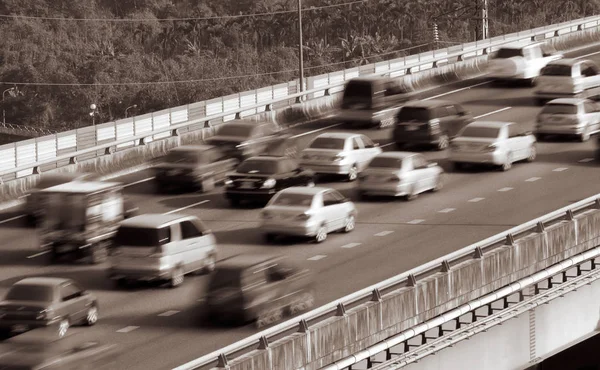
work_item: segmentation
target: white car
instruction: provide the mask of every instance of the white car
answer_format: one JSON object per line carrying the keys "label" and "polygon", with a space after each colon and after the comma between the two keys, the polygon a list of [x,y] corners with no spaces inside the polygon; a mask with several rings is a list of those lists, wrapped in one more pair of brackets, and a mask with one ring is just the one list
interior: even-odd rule
{"label": "white car", "polygon": [[546,104],[537,116],[537,122],[535,130],[535,134],[538,140],[542,140],[549,135],[560,135],[577,136],[580,141],[584,142],[590,139],[591,135],[600,132],[600,106],[596,103],[590,100],[573,98],[562,98],[552,100]]}
{"label": "white car", "polygon": [[301,154],[301,167],[312,170],[317,174],[332,174],[345,175],[349,181],[353,181],[357,179],[358,175],[376,155],[380,154],[382,150],[378,145],[373,143],[370,138],[362,134],[346,133],[325,133],[316,137]]}
{"label": "white car", "polygon": [[477,164],[486,164],[498,166],[504,171],[509,170],[514,162],[525,160],[530,162],[536,159],[536,138],[532,133],[525,130],[515,122],[502,122],[476,121],[466,126],[458,136],[451,142],[449,159],[456,169],[460,169],[464,163]]}
{"label": "white car", "polygon": [[386,152],[379,155],[372,160],[367,168],[359,177],[359,193],[363,198],[370,195],[389,196],[405,196],[407,200],[411,200],[417,197],[420,193],[431,190],[434,191],[440,190],[443,186],[443,177],[444,171],[437,163],[429,162],[422,154],[407,152]]}
{"label": "white car", "polygon": [[329,233],[337,231],[350,232],[354,230],[357,211],[354,203],[335,190],[321,187],[290,187],[277,193],[262,211],[260,229],[265,235],[267,241],[272,241],[279,235],[288,235],[312,237],[318,243],[325,241]]}
{"label": "white car", "polygon": [[594,97],[600,95],[600,68],[593,62],[589,60],[565,59],[550,62],[547,66],[542,69],[541,74],[536,81],[535,94],[536,101],[540,106],[549,100],[562,97],[569,98],[585,98]]}
{"label": "white car", "polygon": [[557,53],[553,47],[540,42],[537,42],[523,46],[518,44],[500,46],[492,55],[488,64],[488,76],[499,81],[526,81],[533,82],[539,75],[541,71],[549,62],[563,58],[561,54]]}

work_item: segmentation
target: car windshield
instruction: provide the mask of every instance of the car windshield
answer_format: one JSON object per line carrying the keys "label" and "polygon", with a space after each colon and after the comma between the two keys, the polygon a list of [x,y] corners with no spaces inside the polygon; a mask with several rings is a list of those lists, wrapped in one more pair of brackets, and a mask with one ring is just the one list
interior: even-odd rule
{"label": "car windshield", "polygon": [[53,300],[53,291],[52,287],[46,286],[35,285],[21,284],[17,284],[12,287],[9,291],[6,297],[6,300],[19,301],[32,301],[49,302]]}
{"label": "car windshield", "polygon": [[460,136],[464,137],[485,138],[496,138],[499,136],[500,130],[499,128],[493,127],[469,126],[471,127],[466,127]]}
{"label": "car windshield", "polygon": [[430,110],[426,108],[422,107],[410,107],[404,106],[399,112],[397,117],[398,121],[409,121],[413,120],[420,121],[428,121],[431,117]]}
{"label": "car windshield", "polygon": [[241,285],[242,273],[242,269],[234,268],[220,267],[215,270],[210,279],[209,286],[210,290],[213,290],[226,287],[239,288]]}
{"label": "car windshield", "polygon": [[313,194],[285,193],[280,193],[274,197],[271,204],[281,206],[299,206],[310,207],[312,203],[313,199]]}
{"label": "car windshield", "polygon": [[523,54],[522,49],[504,48],[502,48],[498,50],[494,56],[495,59],[506,59],[519,56],[523,56]]}
{"label": "car windshield", "polygon": [[177,151],[168,153],[165,159],[167,163],[189,163],[191,164],[198,163],[199,157],[196,152],[188,151]]}
{"label": "car windshield", "polygon": [[343,150],[345,146],[345,139],[341,138],[328,138],[322,137],[324,138],[317,138],[310,144],[310,148],[317,149],[330,149]]}
{"label": "car windshield", "polygon": [[572,67],[569,65],[548,65],[542,69],[541,74],[545,76],[566,76],[571,77],[572,75]]}
{"label": "car windshield", "polygon": [[544,114],[563,114],[574,115],[578,113],[578,108],[576,105],[568,104],[548,104],[542,109],[541,113]]}
{"label": "car windshield", "polygon": [[250,159],[245,161],[237,168],[236,172],[240,173],[253,174],[274,174],[278,173],[278,161],[266,160],[254,159]]}
{"label": "car windshield", "polygon": [[226,124],[219,129],[217,133],[218,136],[247,137],[251,136],[254,126],[248,125],[240,125]]}
{"label": "car windshield", "polygon": [[163,245],[170,241],[170,227],[164,227],[160,229],[140,227],[121,226],[117,232],[114,241],[117,245],[132,247],[155,247]]}
{"label": "car windshield", "polygon": [[369,167],[372,168],[394,168],[398,169],[402,167],[402,159],[398,158],[382,157],[376,157],[370,162]]}

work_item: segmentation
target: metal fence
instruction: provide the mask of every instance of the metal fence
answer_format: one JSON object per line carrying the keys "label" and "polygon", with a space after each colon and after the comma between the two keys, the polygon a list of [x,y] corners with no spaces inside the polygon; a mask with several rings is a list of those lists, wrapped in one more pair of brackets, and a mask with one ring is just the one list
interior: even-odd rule
{"label": "metal fence", "polygon": [[442,63],[450,63],[489,53],[502,44],[518,42],[523,43],[551,38],[570,33],[598,27],[600,23],[600,15],[500,36],[485,40],[457,45],[422,53],[306,78],[306,91],[298,93],[298,80],[168,109],[116,121],[40,137],[0,146],[0,181],[8,181],[96,157],[127,149],[144,142],[166,138],[175,134],[212,127],[226,121],[292,105],[299,102],[341,92],[346,81],[355,77],[374,74],[395,77],[435,68]]}

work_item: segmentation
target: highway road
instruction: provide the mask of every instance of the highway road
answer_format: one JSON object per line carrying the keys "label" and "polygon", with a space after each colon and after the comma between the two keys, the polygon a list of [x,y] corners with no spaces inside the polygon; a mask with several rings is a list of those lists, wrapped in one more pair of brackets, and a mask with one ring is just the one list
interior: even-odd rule
{"label": "highway road", "polygon": [[[326,303],[561,207],[599,192],[599,167],[593,160],[594,140],[586,143],[571,141],[542,142],[538,144],[538,159],[533,163],[518,163],[508,172],[480,169],[456,173],[449,168],[445,152],[425,151],[426,157],[443,165],[447,171],[445,187],[440,192],[423,194],[414,201],[391,200],[359,201],[355,190],[356,184],[326,180],[321,185],[335,188],[355,200],[359,211],[356,230],[348,234],[332,234],[325,243],[319,245],[296,240],[282,244],[263,245],[262,237],[256,230],[259,208],[231,209],[218,189],[208,194],[156,195],[148,170],[118,178],[129,185],[126,192],[144,213],[182,212],[199,216],[214,231],[220,246],[220,258],[239,253],[285,254],[293,261],[314,271],[317,282],[317,305]],[[43,254],[38,253],[38,240],[34,231],[24,228],[18,210],[9,210],[0,214],[0,295],[17,279],[33,275],[65,276],[75,279],[99,296],[101,315],[99,323],[94,328],[72,328],[102,341],[118,344],[122,352],[118,362],[120,369],[139,370],[168,369],[244,338],[257,330],[252,326],[221,328],[200,321],[206,276],[189,277],[177,290],[145,285],[129,290],[117,290],[104,274],[107,266],[71,265],[47,265]],[[443,95],[443,99],[460,102],[476,116],[488,120],[514,121],[532,129],[539,108],[533,104],[531,88],[495,88],[481,80],[430,91],[429,96]],[[302,148],[319,132],[341,130],[341,126],[312,124],[292,128]],[[394,147],[388,144],[391,130],[361,130],[389,151]],[[600,61],[600,44],[567,56],[582,56]]]}

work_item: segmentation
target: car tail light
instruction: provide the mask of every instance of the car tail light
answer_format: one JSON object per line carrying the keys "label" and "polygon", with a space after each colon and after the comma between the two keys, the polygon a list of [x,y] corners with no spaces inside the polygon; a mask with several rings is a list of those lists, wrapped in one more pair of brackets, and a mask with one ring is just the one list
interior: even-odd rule
{"label": "car tail light", "polygon": [[299,220],[303,220],[305,221],[311,218],[311,215],[307,213],[303,213],[299,215],[295,218]]}
{"label": "car tail light", "polygon": [[402,179],[398,176],[390,176],[392,177],[388,178],[388,182],[400,182],[401,180]]}
{"label": "car tail light", "polygon": [[494,152],[497,148],[495,144],[490,144],[492,145],[489,145],[482,150],[485,152]]}
{"label": "car tail light", "polygon": [[49,319],[51,318],[53,314],[53,310],[50,308],[40,311],[36,317],[36,319],[40,320],[43,319]]}
{"label": "car tail light", "polygon": [[339,154],[335,156],[334,155],[333,161],[336,162],[342,161],[344,158],[344,156]]}

